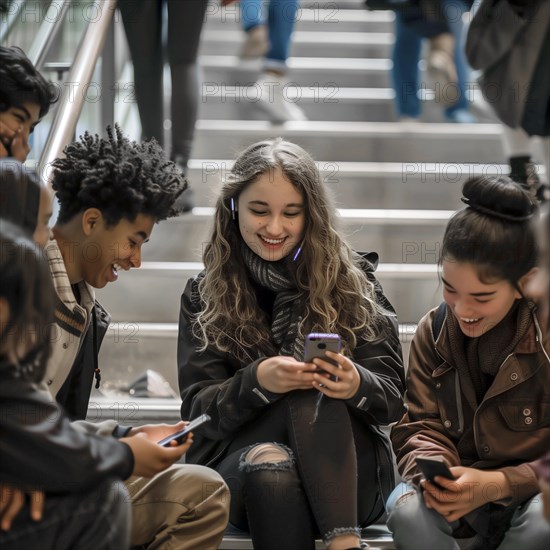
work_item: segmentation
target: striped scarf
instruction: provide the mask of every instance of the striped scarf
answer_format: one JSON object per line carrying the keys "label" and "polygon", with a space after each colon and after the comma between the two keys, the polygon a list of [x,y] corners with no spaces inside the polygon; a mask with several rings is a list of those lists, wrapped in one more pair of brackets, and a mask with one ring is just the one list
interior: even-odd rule
{"label": "striped scarf", "polygon": [[271,330],[272,338],[281,356],[292,356],[299,361],[303,360],[304,344],[304,339],[299,330],[303,305],[299,292],[292,278],[288,261],[284,259],[274,262],[265,261],[251,250],[243,240],[241,244],[241,252],[246,266],[253,280],[262,287],[276,294],[272,313]]}

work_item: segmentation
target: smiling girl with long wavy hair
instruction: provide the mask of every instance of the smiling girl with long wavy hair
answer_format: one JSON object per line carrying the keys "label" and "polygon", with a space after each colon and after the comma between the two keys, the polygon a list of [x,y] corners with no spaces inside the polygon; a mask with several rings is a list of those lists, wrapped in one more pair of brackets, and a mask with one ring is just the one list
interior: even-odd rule
{"label": "smiling girl with long wavy hair", "polygon": [[[388,443],[379,427],[402,417],[403,367],[395,315],[373,274],[378,255],[354,253],[336,230],[335,209],[312,158],[300,146],[278,139],[258,142],[240,154],[217,200],[211,237],[203,252],[205,271],[189,281],[182,297],[178,353],[179,380],[184,418],[208,412],[213,421],[195,433],[195,443],[187,456],[188,461],[211,465],[221,473],[232,489],[231,523],[250,532],[256,548],[313,549],[315,537],[320,534],[331,550],[359,547],[360,528],[372,523],[383,511],[383,498],[393,486],[393,469]],[[303,360],[305,336],[311,332],[339,334],[343,350],[306,364]]]}

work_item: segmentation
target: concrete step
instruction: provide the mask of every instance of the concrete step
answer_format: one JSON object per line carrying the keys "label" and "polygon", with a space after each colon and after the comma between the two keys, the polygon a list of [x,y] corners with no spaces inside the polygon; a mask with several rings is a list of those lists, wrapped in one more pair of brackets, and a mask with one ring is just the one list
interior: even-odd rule
{"label": "concrete step", "polygon": [[[334,29],[321,32],[319,28],[307,31],[299,30],[292,34],[291,55],[299,57],[382,58],[390,58],[394,41],[394,32],[363,32],[343,31],[343,26],[337,22]],[[238,56],[246,37],[246,33],[239,29],[206,29],[202,32],[200,55],[229,55]]]}
{"label": "concrete step", "polygon": [[[351,7],[341,2],[321,2],[312,2],[309,8],[303,1],[295,21],[295,32],[305,31],[330,32],[393,32],[395,16],[392,11],[379,11],[371,12],[366,10],[362,4]],[[208,4],[204,32],[212,30],[241,30],[241,15],[237,3],[222,9],[215,1]]]}
{"label": "concrete step", "polygon": [[[317,165],[323,181],[332,191],[338,206],[353,205],[357,208],[371,208],[424,209],[427,205],[434,209],[456,209],[462,206],[460,199],[462,183],[470,177],[478,175],[487,175],[508,174],[508,166],[503,164],[472,164],[440,162],[436,163],[370,162],[317,161]],[[194,159],[190,161],[188,177],[195,194],[195,205],[200,206],[213,206],[217,198],[222,180],[228,176],[233,165],[233,159]]]}
{"label": "concrete step", "polygon": [[[318,85],[306,87],[298,87],[292,84],[283,88],[284,97],[299,106],[304,112],[309,120],[386,122],[398,120],[395,110],[395,91],[389,88],[342,88],[334,83],[322,86]],[[266,116],[263,110],[259,109],[257,105],[263,91],[256,85],[246,86],[234,86],[209,82],[203,84],[199,115],[199,119],[210,119],[265,120]],[[437,93],[429,88],[420,92],[422,103],[422,122],[444,122],[444,108]],[[479,122],[496,122],[496,117],[491,113],[477,113]],[[479,92],[473,91],[469,94],[472,103],[480,98]]]}
{"label": "concrete step", "polygon": [[[117,282],[97,291],[97,297],[114,319],[135,322],[165,323],[178,322],[181,295],[189,278],[193,277],[202,270],[202,262],[143,262],[141,269],[121,274]],[[441,302],[441,291],[436,265],[432,263],[411,263],[380,264],[375,274],[381,283],[386,295],[396,309],[399,321],[403,323],[417,323],[424,313]],[[419,246],[416,256],[423,255],[432,262],[436,254]]]}
{"label": "concrete step", "polygon": [[407,122],[394,123],[390,122],[336,122],[318,121],[292,122],[276,125],[261,121],[225,120],[198,120],[192,156],[198,158],[231,158],[250,144],[267,138],[281,136],[302,146],[311,153],[314,158],[332,161],[420,162],[479,163],[503,163],[505,159],[501,142],[502,127],[498,124],[458,124],[444,123],[438,124]]}
{"label": "concrete step", "polygon": [[[142,323],[134,321],[129,322],[121,321],[114,321],[111,325],[102,345],[100,355],[100,364],[102,372],[102,392],[108,397],[114,398],[117,389],[124,388],[147,369],[153,369],[160,373],[170,384],[174,391],[178,394],[177,365],[177,349],[178,327],[177,323]],[[410,344],[416,328],[416,324],[400,324],[400,338],[403,349],[403,356],[407,361]],[[130,398],[126,393],[125,397]]]}
{"label": "concrete step", "polygon": [[[363,59],[326,57],[290,57],[287,62],[290,69],[289,77],[296,85],[305,87],[312,86],[324,86],[337,85],[341,87],[390,87],[390,81],[389,72],[392,66],[391,59],[367,58]],[[224,55],[201,55],[198,60],[202,70],[202,82],[208,84],[224,84],[228,86],[248,86],[256,81],[260,73],[262,64],[261,60],[253,61],[245,63],[236,56]]]}

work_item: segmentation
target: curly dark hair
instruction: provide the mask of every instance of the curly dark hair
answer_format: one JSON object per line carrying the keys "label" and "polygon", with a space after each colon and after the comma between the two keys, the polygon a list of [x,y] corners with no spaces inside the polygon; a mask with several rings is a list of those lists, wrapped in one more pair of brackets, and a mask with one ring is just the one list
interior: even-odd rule
{"label": "curly dark hair", "polygon": [[65,157],[56,159],[53,163],[54,167],[52,185],[60,204],[58,223],[62,224],[89,208],[98,208],[109,226],[116,225],[122,218],[132,221],[140,214],[151,215],[157,222],[177,215],[181,212],[175,204],[176,200],[187,187],[187,182],[181,172],[173,162],[167,160],[162,149],[154,139],[140,143],[130,140],[124,136],[119,126],[115,125],[114,131],[111,125],[107,127],[107,139],[86,133],[77,141],[67,146],[64,150]]}
{"label": "curly dark hair", "polygon": [[27,102],[37,103],[40,107],[40,119],[48,113],[51,105],[59,99],[59,90],[53,83],[42,76],[22,50],[16,46],[10,47],[0,46],[0,113],[13,107],[17,107]]}

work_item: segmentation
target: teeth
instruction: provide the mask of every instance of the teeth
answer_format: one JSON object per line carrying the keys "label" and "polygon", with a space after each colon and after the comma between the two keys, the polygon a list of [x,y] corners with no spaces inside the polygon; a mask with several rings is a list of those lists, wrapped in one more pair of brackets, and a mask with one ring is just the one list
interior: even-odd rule
{"label": "teeth", "polygon": [[461,318],[462,321],[468,323],[473,323],[479,321],[479,318],[475,319],[465,318]]}
{"label": "teeth", "polygon": [[114,271],[118,273],[118,271],[122,270],[122,268],[119,263],[114,263],[112,264]]}
{"label": "teeth", "polygon": [[278,244],[282,243],[285,239],[284,238],[280,239],[271,239],[261,236],[262,240],[270,244]]}

